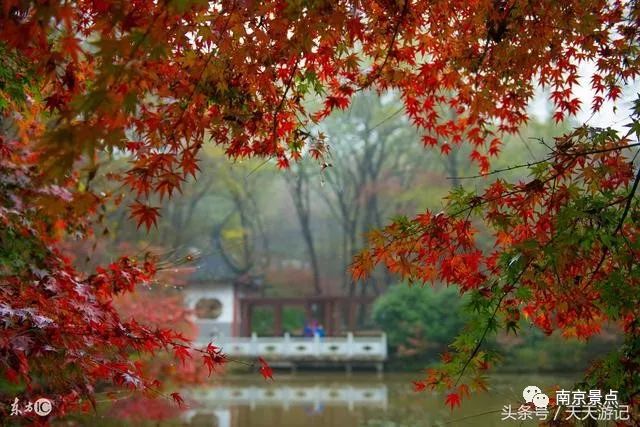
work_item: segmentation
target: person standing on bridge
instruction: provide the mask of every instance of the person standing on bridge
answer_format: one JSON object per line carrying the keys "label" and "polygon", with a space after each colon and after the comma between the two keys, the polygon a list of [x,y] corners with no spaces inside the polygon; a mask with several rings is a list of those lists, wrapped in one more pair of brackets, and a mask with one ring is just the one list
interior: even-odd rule
{"label": "person standing on bridge", "polygon": [[307,337],[312,337],[315,335],[315,331],[317,322],[313,319],[310,323],[306,323],[305,327],[304,328],[304,336]]}

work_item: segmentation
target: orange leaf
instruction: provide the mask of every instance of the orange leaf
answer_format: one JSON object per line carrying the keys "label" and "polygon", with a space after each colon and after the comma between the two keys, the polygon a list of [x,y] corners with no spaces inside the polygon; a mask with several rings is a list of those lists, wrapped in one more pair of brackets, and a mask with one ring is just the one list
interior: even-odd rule
{"label": "orange leaf", "polygon": [[460,396],[465,397],[469,397],[470,395],[470,393],[469,386],[465,384],[460,384],[462,385],[458,386],[458,392]]}

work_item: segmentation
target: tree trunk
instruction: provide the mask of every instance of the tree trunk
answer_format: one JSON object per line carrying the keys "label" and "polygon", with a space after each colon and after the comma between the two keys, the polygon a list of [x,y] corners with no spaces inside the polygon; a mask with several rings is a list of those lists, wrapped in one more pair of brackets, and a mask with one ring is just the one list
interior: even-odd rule
{"label": "tree trunk", "polygon": [[297,174],[289,176],[287,180],[289,185],[290,194],[292,198],[301,230],[301,232],[307,251],[312,270],[312,277],[314,291],[317,296],[323,293],[318,260],[311,224],[311,215],[309,187],[309,177],[304,165],[300,163],[298,169]]}

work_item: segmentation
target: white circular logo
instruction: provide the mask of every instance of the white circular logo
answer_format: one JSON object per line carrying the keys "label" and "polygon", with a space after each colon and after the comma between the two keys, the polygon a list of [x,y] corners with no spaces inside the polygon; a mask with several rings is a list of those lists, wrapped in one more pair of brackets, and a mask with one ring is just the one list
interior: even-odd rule
{"label": "white circular logo", "polygon": [[49,399],[43,398],[39,398],[34,404],[34,411],[37,415],[41,416],[45,416],[52,412],[52,403]]}

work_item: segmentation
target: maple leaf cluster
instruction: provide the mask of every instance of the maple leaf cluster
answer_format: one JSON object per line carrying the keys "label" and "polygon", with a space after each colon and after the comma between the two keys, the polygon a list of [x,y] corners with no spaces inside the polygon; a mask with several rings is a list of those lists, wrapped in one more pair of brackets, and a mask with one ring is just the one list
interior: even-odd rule
{"label": "maple leaf cluster", "polygon": [[[15,53],[21,64],[6,68],[32,78],[32,85],[20,100],[28,99],[28,107],[16,105],[10,96],[4,97],[8,109],[29,111],[19,119],[21,136],[41,140],[44,171],[59,178],[68,172],[79,158],[113,150],[125,151],[132,157],[132,168],[117,177],[140,199],[132,207],[132,217],[148,228],[155,224],[160,211],[148,201],[150,195],[169,196],[180,190],[184,181],[198,172],[197,156],[206,139],[225,147],[230,157],[275,156],[284,168],[315,138],[305,128],[336,110],[347,108],[354,93],[369,88],[400,91],[410,121],[423,131],[425,145],[439,145],[444,153],[464,141],[472,145],[471,157],[486,172],[490,156],[499,153],[502,133],[516,131],[527,119],[526,109],[537,83],[550,90],[557,120],[577,112],[581,104],[572,91],[578,81],[578,63],[593,59],[596,69],[591,85],[596,94],[593,107],[598,109],[606,99],[619,99],[622,84],[638,75],[636,10],[634,3],[593,1],[543,2],[481,0],[444,2],[392,1],[297,2],[228,0],[216,4],[200,1],[161,2],[151,1],[122,2],[85,0],[71,4],[56,2],[46,6],[13,1],[3,2],[1,34],[5,49]],[[321,95],[324,103],[318,111],[308,111],[303,101],[311,94]],[[42,126],[45,117],[54,117],[55,127]],[[325,144],[311,144],[322,151]]]}
{"label": "maple leaf cluster", "polygon": [[[37,164],[39,156],[29,150],[28,145],[2,139],[1,143],[4,155],[0,163],[0,172],[3,178],[0,196],[2,286],[0,290],[0,314],[2,321],[0,332],[0,370],[5,379],[19,386],[26,399],[45,394],[54,401],[55,417],[80,409],[88,409],[93,401],[96,384],[105,383],[153,395],[162,394],[156,375],[149,375],[143,364],[130,358],[133,353],[153,355],[170,350],[190,348],[189,340],[175,329],[175,322],[170,326],[135,313],[135,304],[118,306],[128,317],[116,311],[115,302],[141,285],[151,283],[156,271],[152,261],[123,257],[105,267],[98,267],[91,275],[77,271],[59,247],[59,227],[70,233],[89,233],[84,209],[94,209],[98,202],[90,194],[74,192],[78,180],[70,178],[63,184],[41,184],[30,163]],[[218,349],[206,364],[209,370],[224,363],[224,355]],[[209,353],[211,347],[201,351]]]}
{"label": "maple leaf cluster", "polygon": [[[449,390],[445,403],[454,408],[470,386],[460,379],[467,378],[474,390],[485,389],[484,376],[489,366],[496,362],[496,354],[480,348],[489,335],[500,331],[517,332],[523,318],[549,335],[558,329],[566,337],[587,339],[598,333],[604,323],[619,323],[625,335],[625,345],[606,362],[621,369],[623,379],[615,383],[627,401],[638,405],[636,372],[640,366],[638,315],[640,288],[640,272],[636,261],[640,255],[640,226],[636,193],[640,180],[640,169],[633,161],[639,143],[630,137],[637,135],[640,99],[629,122],[630,131],[623,135],[610,129],[596,129],[583,126],[557,139],[547,159],[519,167],[529,169],[531,179],[514,183],[498,177],[483,191],[466,191],[461,188],[452,192],[446,210],[437,214],[426,212],[411,220],[400,219],[383,229],[372,232],[369,237],[370,248],[359,255],[352,269],[357,278],[364,276],[381,263],[406,280],[423,283],[441,283],[458,287],[460,292],[472,295],[469,307],[473,317],[467,329],[452,345],[454,352],[443,357],[443,369],[428,371],[427,380],[414,382],[416,392],[439,386]],[[596,365],[599,375],[589,374],[595,388],[611,385],[604,361]],[[492,235],[492,245],[487,248],[476,241],[476,229],[481,223]]]}

